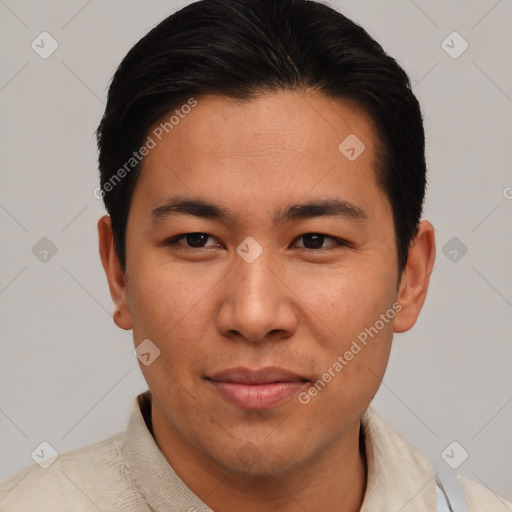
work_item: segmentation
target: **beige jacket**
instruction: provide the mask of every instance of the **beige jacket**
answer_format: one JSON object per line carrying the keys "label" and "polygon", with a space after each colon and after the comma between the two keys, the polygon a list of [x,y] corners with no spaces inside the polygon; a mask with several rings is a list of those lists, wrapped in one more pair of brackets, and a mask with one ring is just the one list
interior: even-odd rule
{"label": "beige jacket", "polygon": [[[35,464],[0,484],[0,511],[5,512],[157,512],[212,512],[178,477],[163,455],[147,427],[141,409],[148,415],[150,403],[147,392],[135,399],[126,430],[103,441],[58,455],[57,459],[46,469]],[[370,407],[362,418],[362,428],[365,440],[368,469],[367,488],[361,512],[436,512],[435,474],[431,463],[425,455],[405,442],[401,436]],[[512,504],[476,482],[461,478],[465,492],[468,512],[512,512]]]}

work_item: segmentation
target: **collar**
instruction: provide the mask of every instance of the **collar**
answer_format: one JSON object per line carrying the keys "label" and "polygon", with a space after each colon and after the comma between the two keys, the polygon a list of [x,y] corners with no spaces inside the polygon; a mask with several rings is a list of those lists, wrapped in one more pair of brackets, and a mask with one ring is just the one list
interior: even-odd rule
{"label": "collar", "polygon": [[[406,442],[373,408],[369,407],[361,419],[361,424],[365,445],[368,473],[367,486],[361,512],[422,512],[436,510],[435,472],[431,463],[426,456]],[[133,404],[128,425],[123,435],[121,454],[137,485],[151,507],[156,511],[170,510],[175,511],[214,512],[191,491],[174,471],[159,448],[151,432],[151,393],[147,391],[137,397]]]}
{"label": "collar", "polygon": [[423,512],[436,510],[436,497],[435,472],[432,463],[422,452],[407,443],[400,434],[377,413],[373,408],[369,407],[363,416],[361,422],[362,429],[364,433],[368,471],[366,492],[360,512]]}
{"label": "collar", "polygon": [[[132,408],[128,425],[124,433],[121,449],[121,453],[139,489],[152,509],[159,512],[168,511],[185,512],[189,511],[198,512],[214,512],[199,499],[185,484],[174,471],[161,451],[148,427],[150,427],[151,393],[147,391],[135,399]],[[141,410],[146,413],[147,425]]]}

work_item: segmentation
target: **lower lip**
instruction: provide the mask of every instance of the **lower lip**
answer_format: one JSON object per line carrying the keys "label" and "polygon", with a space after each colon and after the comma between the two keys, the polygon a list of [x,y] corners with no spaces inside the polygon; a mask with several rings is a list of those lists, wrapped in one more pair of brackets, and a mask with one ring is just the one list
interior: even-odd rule
{"label": "lower lip", "polygon": [[306,383],[301,381],[283,382],[279,382],[263,384],[248,384],[218,381],[210,381],[218,391],[222,397],[232,404],[240,408],[251,410],[261,410],[273,407],[292,395],[297,394]]}

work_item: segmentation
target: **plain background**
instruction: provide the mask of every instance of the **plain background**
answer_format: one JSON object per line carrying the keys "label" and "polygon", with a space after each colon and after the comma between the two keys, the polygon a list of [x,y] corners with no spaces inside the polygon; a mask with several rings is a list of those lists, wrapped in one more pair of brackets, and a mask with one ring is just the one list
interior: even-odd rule
{"label": "plain background", "polygon": [[[103,112],[108,84],[119,62],[132,45],[156,23],[188,2],[99,0],[0,0],[1,67],[0,104],[2,114],[0,144],[1,160],[0,218],[2,239],[0,274],[0,481],[33,463],[30,453],[44,440],[61,452],[108,437],[124,428],[134,396],[147,388],[132,352],[131,333],[117,329],[112,320],[112,305],[97,250],[96,222],[105,210],[92,193],[98,182],[94,132]],[[438,254],[430,291],[421,319],[411,332],[396,336],[387,373],[373,406],[411,443],[423,449],[438,467],[448,468],[440,453],[455,440],[470,456],[456,471],[480,482],[512,500],[512,267],[512,175],[510,171],[512,119],[512,5],[510,0],[428,2],[420,0],[368,1],[346,0],[330,4],[365,27],[408,72],[425,114],[430,185],[424,217],[432,221],[437,229]],[[42,59],[30,46],[43,30],[49,32],[60,46],[48,59]],[[31,250],[43,236],[52,241],[58,251],[44,263]],[[444,51],[443,46],[458,54],[466,40],[469,48],[456,59]],[[452,458],[461,458],[463,453],[457,445]]]}

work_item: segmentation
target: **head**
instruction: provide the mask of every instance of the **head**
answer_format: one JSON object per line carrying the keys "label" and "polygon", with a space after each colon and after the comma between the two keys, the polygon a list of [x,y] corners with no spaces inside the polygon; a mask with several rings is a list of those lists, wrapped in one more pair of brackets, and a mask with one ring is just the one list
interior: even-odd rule
{"label": "head", "polygon": [[[376,392],[387,365],[393,333],[411,328],[423,304],[434,257],[433,227],[420,220],[425,189],[424,135],[420,109],[405,72],[363,29],[339,13],[317,2],[296,0],[209,0],[193,3],[161,22],[131,49],[114,75],[98,134],[101,192],[109,216],[99,221],[101,255],[116,308],[114,316],[117,326],[133,330],[135,345],[149,339],[159,355],[150,365],[140,365],[153,396],[155,414],[170,436],[179,437],[205,458],[232,470],[251,473],[286,472],[328,448],[354,428]],[[277,366],[296,375],[289,395],[277,396],[275,404],[240,403],[222,380],[223,371],[242,367],[255,371]],[[259,454],[249,466],[240,455],[249,443]]]}

